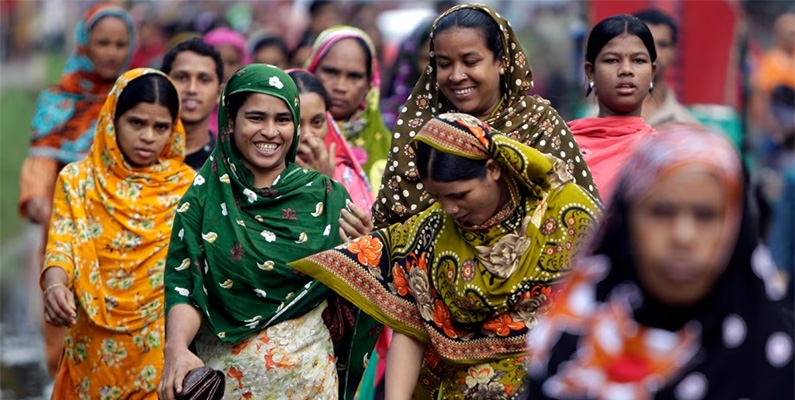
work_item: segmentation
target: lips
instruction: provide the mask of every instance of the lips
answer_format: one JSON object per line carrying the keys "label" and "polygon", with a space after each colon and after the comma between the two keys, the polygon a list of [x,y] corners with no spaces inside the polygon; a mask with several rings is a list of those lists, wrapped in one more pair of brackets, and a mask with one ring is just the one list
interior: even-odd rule
{"label": "lips", "polygon": [[134,149],[135,154],[142,159],[146,160],[151,159],[155,154],[154,150],[149,149],[141,148],[138,148]]}
{"label": "lips", "polygon": [[253,146],[257,151],[261,155],[266,157],[275,154],[278,149],[279,149],[281,145],[277,143],[269,142],[254,142]]}
{"label": "lips", "polygon": [[468,87],[466,88],[451,88],[451,90],[455,97],[459,99],[463,99],[467,98],[470,94],[474,92],[475,88],[473,87]]}
{"label": "lips", "polygon": [[631,95],[635,93],[637,89],[637,88],[633,83],[629,82],[618,82],[620,83],[616,85],[616,91],[621,95]]}
{"label": "lips", "polygon": [[331,100],[331,107],[342,108],[346,108],[347,106],[347,101],[339,99],[337,99],[332,97]]}
{"label": "lips", "polygon": [[700,274],[698,268],[694,267],[691,262],[683,260],[673,260],[663,264],[660,272],[666,280],[676,284],[686,284],[697,280]]}
{"label": "lips", "polygon": [[193,111],[197,110],[201,103],[197,100],[191,99],[186,99],[184,100],[183,101],[183,108],[186,110]]}

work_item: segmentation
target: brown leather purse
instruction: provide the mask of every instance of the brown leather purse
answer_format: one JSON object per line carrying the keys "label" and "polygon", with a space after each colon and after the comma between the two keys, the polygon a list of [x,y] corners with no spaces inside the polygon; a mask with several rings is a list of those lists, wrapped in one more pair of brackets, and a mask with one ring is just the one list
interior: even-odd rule
{"label": "brown leather purse", "polygon": [[225,386],[225,378],[222,372],[203,366],[189,371],[183,381],[183,388],[182,393],[177,396],[177,400],[219,400],[223,398]]}

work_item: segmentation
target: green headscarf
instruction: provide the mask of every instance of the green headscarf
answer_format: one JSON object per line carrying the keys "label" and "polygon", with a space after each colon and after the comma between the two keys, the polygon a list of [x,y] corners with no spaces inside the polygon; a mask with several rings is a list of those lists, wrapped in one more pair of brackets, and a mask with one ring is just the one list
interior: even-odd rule
{"label": "green headscarf", "polygon": [[[168,254],[165,277],[165,299],[167,311],[176,304],[191,304],[202,312],[206,326],[222,341],[233,342],[282,321],[303,315],[324,300],[328,291],[326,287],[289,267],[287,263],[332,247],[340,243],[338,232],[340,212],[349,198],[344,186],[315,171],[300,168],[294,163],[299,135],[299,96],[294,81],[280,69],[266,64],[253,64],[241,68],[230,78],[225,87],[219,112],[219,142],[210,159],[200,171],[178,207]],[[268,95],[284,100],[291,112],[294,123],[293,141],[286,158],[286,167],[269,188],[254,188],[252,173],[245,165],[235,145],[227,116],[230,96],[248,92]]]}

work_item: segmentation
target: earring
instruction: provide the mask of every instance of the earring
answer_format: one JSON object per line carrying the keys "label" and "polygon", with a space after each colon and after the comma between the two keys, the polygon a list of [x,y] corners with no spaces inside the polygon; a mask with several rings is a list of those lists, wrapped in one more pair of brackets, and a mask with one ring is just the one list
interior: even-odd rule
{"label": "earring", "polygon": [[592,89],[594,88],[594,83],[595,82],[591,81],[589,83],[589,88]]}
{"label": "earring", "polygon": [[651,92],[652,91],[654,87],[653,82],[650,82],[650,87],[649,91]]}

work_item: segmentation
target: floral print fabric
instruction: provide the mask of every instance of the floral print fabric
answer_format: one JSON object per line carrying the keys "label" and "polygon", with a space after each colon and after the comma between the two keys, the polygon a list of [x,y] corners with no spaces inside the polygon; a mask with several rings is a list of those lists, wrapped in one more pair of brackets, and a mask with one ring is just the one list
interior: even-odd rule
{"label": "floral print fabric", "polygon": [[[426,362],[440,372],[442,391],[461,394],[463,379],[473,366],[488,363],[497,372],[500,362],[516,366],[515,373],[497,374],[466,387],[467,396],[496,390],[503,384],[506,393],[516,394],[525,372],[518,366],[527,349],[526,336],[556,294],[549,286],[560,279],[569,268],[583,238],[589,234],[595,217],[599,211],[599,203],[580,187],[571,183],[565,172],[560,173],[559,161],[491,130],[473,118],[459,114],[446,114],[435,118],[421,131],[419,139],[439,149],[446,137],[452,143],[463,143],[448,125],[475,138],[471,143],[480,152],[492,155],[509,174],[513,205],[498,219],[479,227],[463,228],[436,203],[404,224],[396,224],[353,242],[290,264],[299,270],[317,278],[381,322],[397,331],[429,344]],[[532,242],[523,253],[517,253],[504,246],[505,260],[499,263],[499,271],[493,272],[481,259],[478,247],[493,247],[502,240],[514,240],[512,234]],[[424,381],[436,389],[441,388],[426,375]],[[518,264],[506,268],[507,260],[518,260]]]}
{"label": "floral print fabric", "polygon": [[197,337],[196,344],[199,357],[211,368],[222,371],[226,377],[224,398],[231,400],[278,399],[300,400],[305,399],[336,399],[338,383],[332,344],[328,331],[323,324],[321,314],[327,305],[324,303],[302,316],[285,321],[262,330],[251,336],[237,343],[220,342],[208,330],[202,330]]}
{"label": "floral print fabric", "polygon": [[66,369],[75,387],[64,387],[68,380],[58,380],[55,391],[86,399],[153,398],[162,365],[163,323],[163,288],[166,251],[177,203],[194,176],[193,170],[184,163],[184,132],[177,116],[170,140],[153,166],[132,168],[125,160],[116,142],[114,119],[117,99],[129,82],[145,74],[163,74],[153,69],[136,69],[122,75],[112,90],[100,114],[95,141],[88,157],[81,161],[67,165],[60,173],[57,184],[43,272],[53,267],[63,268],[75,295],[77,307],[77,324],[66,331],[65,349],[60,368]]}

